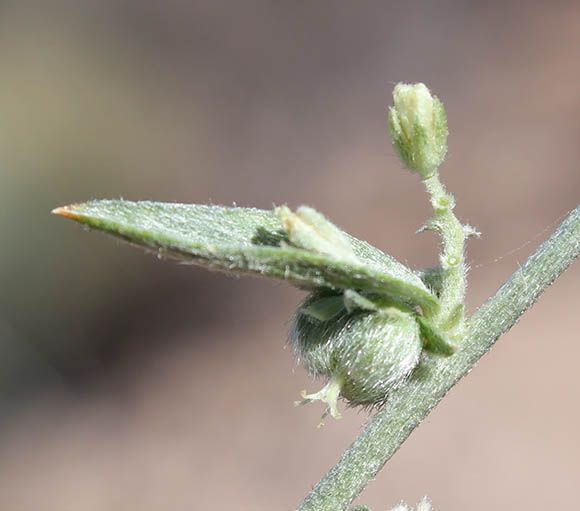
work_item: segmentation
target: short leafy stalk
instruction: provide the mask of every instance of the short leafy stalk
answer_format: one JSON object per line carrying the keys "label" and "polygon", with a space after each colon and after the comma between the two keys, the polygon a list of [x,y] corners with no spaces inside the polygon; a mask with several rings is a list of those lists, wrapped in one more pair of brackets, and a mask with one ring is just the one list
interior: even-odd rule
{"label": "short leafy stalk", "polygon": [[438,168],[444,160],[447,150],[447,139],[448,133],[446,113],[441,102],[431,94],[425,85],[420,84],[398,84],[393,91],[394,105],[389,110],[389,123],[393,144],[402,161],[409,170],[419,173],[430,196],[434,213],[421,230],[432,230],[441,234],[443,245],[438,269],[441,276],[439,294],[439,308],[435,311],[425,311],[436,327],[447,334],[450,341],[459,341],[465,332],[464,303],[466,284],[466,273],[464,249],[465,240],[469,235],[478,234],[469,226],[462,226],[454,214],[455,201],[453,196],[447,192],[440,180]]}
{"label": "short leafy stalk", "polygon": [[[435,230],[443,239],[438,267],[415,272],[378,249],[342,231],[318,211],[304,205],[293,211],[285,205],[270,211],[246,208],[105,200],[56,208],[53,212],[168,257],[222,271],[260,275],[284,280],[308,292],[295,314],[289,337],[295,354],[311,374],[326,381],[321,391],[312,393],[303,392],[298,405],[320,400],[325,406],[323,417],[339,418],[338,399],[343,399],[351,405],[379,409],[364,431],[297,509],[301,511],[344,511],[448,390],[473,368],[479,359],[580,253],[580,206],[491,299],[467,319],[464,302],[466,289],[465,242],[468,237],[480,235],[470,225],[462,225],[454,214],[455,201],[440,181],[439,170],[447,151],[447,119],[442,103],[422,84],[397,84],[393,93],[394,104],[389,113],[389,126],[394,147],[407,169],[420,175],[435,211],[422,230]],[[426,498],[417,505],[416,511],[431,511],[431,503]],[[406,511],[410,508],[401,502],[393,511]]]}

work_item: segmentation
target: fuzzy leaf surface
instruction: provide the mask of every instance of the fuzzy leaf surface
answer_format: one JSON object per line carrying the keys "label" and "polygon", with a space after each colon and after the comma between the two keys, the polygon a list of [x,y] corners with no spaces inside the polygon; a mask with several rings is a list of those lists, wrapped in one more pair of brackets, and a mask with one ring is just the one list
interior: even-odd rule
{"label": "fuzzy leaf surface", "polygon": [[359,262],[345,262],[328,255],[290,246],[280,220],[270,211],[248,208],[149,202],[133,202],[121,200],[99,200],[57,208],[54,213],[74,220],[91,228],[103,231],[127,241],[180,260],[218,270],[256,274],[284,280],[303,288],[321,287],[364,289],[398,297],[430,309],[437,307],[437,300],[417,275],[393,258],[365,242],[347,235]]}

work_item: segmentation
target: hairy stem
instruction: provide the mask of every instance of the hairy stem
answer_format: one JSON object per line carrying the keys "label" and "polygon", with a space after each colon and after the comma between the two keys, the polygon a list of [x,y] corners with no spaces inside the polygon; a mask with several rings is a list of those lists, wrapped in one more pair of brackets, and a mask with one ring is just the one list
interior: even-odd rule
{"label": "hairy stem", "polygon": [[440,255],[440,267],[445,271],[440,294],[440,306],[433,320],[438,327],[450,333],[453,340],[458,340],[464,336],[464,302],[466,286],[466,276],[464,250],[466,235],[464,228],[453,212],[455,203],[452,195],[447,193],[439,178],[438,171],[423,180],[426,188],[431,197],[431,201],[434,211],[434,215],[427,223],[426,228],[436,230],[442,237],[443,249]]}
{"label": "hairy stem", "polygon": [[548,287],[580,254],[580,205],[564,221],[556,231],[494,295],[471,316],[465,338],[454,355],[446,358],[428,356],[405,385],[393,394],[386,406],[375,415],[361,434],[336,464],[298,507],[298,511],[344,511],[427,415],[454,385],[475,366],[478,361],[492,346],[501,334],[508,330]]}

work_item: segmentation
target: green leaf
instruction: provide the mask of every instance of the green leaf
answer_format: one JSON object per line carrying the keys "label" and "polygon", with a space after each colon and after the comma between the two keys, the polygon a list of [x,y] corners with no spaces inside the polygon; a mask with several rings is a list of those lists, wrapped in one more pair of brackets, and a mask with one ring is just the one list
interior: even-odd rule
{"label": "green leaf", "polygon": [[425,343],[424,348],[428,351],[436,355],[449,356],[453,354],[456,351],[457,347],[450,342],[446,333],[439,329],[428,320],[422,316],[417,315],[416,319],[419,325],[421,336]]}
{"label": "green leaf", "polygon": [[320,287],[363,289],[399,297],[432,311],[437,306],[437,301],[418,276],[399,262],[367,243],[347,235],[358,261],[346,262],[328,255],[290,246],[281,222],[272,212],[250,208],[233,208],[229,207],[115,200],[104,200],[71,205],[56,209],[52,212],[165,255],[213,269],[256,274],[287,280],[297,286],[307,288]]}

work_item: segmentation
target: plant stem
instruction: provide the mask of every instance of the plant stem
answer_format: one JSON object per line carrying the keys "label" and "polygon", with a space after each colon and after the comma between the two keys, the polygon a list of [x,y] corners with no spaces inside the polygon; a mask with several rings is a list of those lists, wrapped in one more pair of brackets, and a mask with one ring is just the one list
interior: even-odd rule
{"label": "plant stem", "polygon": [[442,236],[443,249],[440,255],[440,266],[445,273],[440,294],[440,306],[435,315],[432,319],[439,328],[449,333],[453,340],[459,340],[465,335],[464,320],[464,304],[466,285],[466,275],[464,250],[466,231],[453,212],[455,204],[453,196],[446,191],[439,178],[438,170],[422,181],[430,195],[435,215],[427,222],[425,228],[435,230]]}
{"label": "plant stem", "polygon": [[298,508],[299,511],[344,511],[397,450],[411,433],[454,385],[475,366],[478,361],[493,345],[500,335],[509,329],[559,275],[564,272],[580,253],[580,205],[562,223],[559,227],[499,290],[470,317],[467,333],[457,352],[449,357],[426,356],[409,381],[392,395],[386,406],[376,414],[354,443],[350,446],[337,463],[310,493]]}

